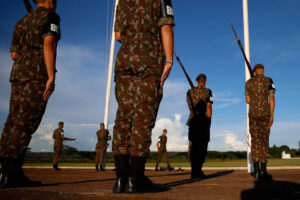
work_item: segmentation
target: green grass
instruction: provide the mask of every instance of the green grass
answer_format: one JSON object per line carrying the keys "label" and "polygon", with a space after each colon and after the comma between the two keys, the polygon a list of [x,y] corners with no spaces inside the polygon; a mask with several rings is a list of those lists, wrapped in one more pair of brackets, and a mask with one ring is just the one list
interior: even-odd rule
{"label": "green grass", "polygon": [[[246,167],[247,163],[246,159],[241,159],[239,160],[208,160],[204,165],[204,167]],[[300,166],[300,159],[285,159],[287,160],[279,159],[269,159],[268,164],[268,166]],[[94,167],[94,163],[60,163],[59,167],[60,166],[70,166],[77,167],[75,166],[82,167]],[[190,167],[190,163],[186,162],[171,162],[171,165],[175,167]],[[28,163],[24,165],[27,166],[52,166],[52,164],[50,163]],[[156,163],[152,162],[151,163],[147,163],[146,167],[154,167]],[[106,167],[114,167],[114,163],[107,163]],[[160,167],[165,167],[167,166],[165,162],[161,162]]]}

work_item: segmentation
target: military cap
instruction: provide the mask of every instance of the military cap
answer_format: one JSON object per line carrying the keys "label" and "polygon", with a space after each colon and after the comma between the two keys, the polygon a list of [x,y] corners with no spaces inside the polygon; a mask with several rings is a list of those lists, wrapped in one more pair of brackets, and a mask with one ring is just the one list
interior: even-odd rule
{"label": "military cap", "polygon": [[264,66],[261,64],[256,64],[253,69],[254,73],[257,69],[261,68],[264,69]]}
{"label": "military cap", "polygon": [[196,79],[196,81],[206,81],[206,75],[202,73],[203,74],[199,74]]}

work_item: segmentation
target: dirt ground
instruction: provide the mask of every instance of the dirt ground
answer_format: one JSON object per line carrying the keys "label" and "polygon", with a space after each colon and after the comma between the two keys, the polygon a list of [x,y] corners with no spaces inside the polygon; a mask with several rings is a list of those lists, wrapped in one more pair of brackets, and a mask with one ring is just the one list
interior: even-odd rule
{"label": "dirt ground", "polygon": [[200,180],[190,180],[190,171],[164,171],[156,172],[147,169],[146,174],[154,182],[159,182],[167,185],[171,188],[169,191],[158,193],[134,194],[113,194],[112,189],[115,179],[115,173],[111,169],[104,172],[97,172],[91,169],[64,169],[60,171],[55,171],[51,169],[25,169],[25,173],[34,180],[41,180],[44,186],[31,188],[18,188],[0,189],[0,199],[3,200],[81,200],[92,200],[96,199],[111,200],[119,199],[123,200],[154,199],[161,199],[165,200],[170,199],[210,199],[225,200],[240,199],[300,199],[300,170],[270,170],[274,178],[274,181],[256,181],[244,170],[229,170],[225,169],[215,170],[204,170],[206,174],[210,175],[210,179]]}

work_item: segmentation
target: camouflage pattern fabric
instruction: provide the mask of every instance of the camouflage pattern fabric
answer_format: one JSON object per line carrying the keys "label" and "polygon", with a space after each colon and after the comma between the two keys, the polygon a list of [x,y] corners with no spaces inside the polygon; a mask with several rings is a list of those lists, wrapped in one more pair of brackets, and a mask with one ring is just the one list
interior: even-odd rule
{"label": "camouflage pattern fabric", "polygon": [[54,145],[53,162],[54,165],[57,165],[62,152],[63,140],[61,139],[61,135],[63,135],[63,129],[59,128],[58,128],[54,131],[53,136],[54,141],[55,139]]}
{"label": "camouflage pattern fabric", "polygon": [[35,81],[29,82],[12,82],[11,94],[10,103],[9,113],[3,130],[0,142],[0,156],[7,158],[18,158],[25,154],[32,135],[37,129],[40,123],[46,108],[47,102],[42,100],[44,91],[45,89],[45,85]]}
{"label": "camouflage pattern fabric", "polygon": [[249,118],[249,125],[251,137],[251,157],[253,162],[267,163],[267,155],[269,147],[269,140],[270,130],[268,127],[269,122],[269,118],[264,119],[260,118],[262,119]]}
{"label": "camouflage pattern fabric", "polygon": [[[45,82],[48,80],[48,76],[46,66],[44,61],[43,48],[43,38],[48,35],[54,35],[57,42],[60,38],[59,25],[60,19],[58,15],[54,12],[50,12],[47,8],[37,8],[36,10],[28,14],[18,21],[14,29],[13,37],[10,52],[16,52],[20,55],[15,61],[12,68],[10,79],[12,81],[18,81],[22,82],[36,80],[36,81]],[[51,31],[55,29],[57,32]]]}
{"label": "camouflage pattern fabric", "polygon": [[98,166],[99,162],[101,165],[103,164],[104,156],[106,152],[108,145],[107,140],[110,139],[109,132],[105,129],[101,129],[96,132],[96,134],[98,139],[98,143],[96,145],[96,155],[95,162]]}
{"label": "camouflage pattern fabric", "polygon": [[259,118],[266,118],[270,117],[270,106],[268,98],[269,97],[269,93],[271,92],[275,93],[275,87],[273,82],[271,78],[266,77],[262,75],[258,75],[246,81],[245,90],[245,95],[250,97],[251,100],[249,106],[249,117],[258,119]]}
{"label": "camouflage pattern fabric", "polygon": [[[190,114],[187,122],[186,125],[189,125],[192,118],[197,115],[198,115],[202,114],[200,113],[203,109],[199,103],[202,100],[205,104],[205,108],[206,110],[206,103],[212,103],[213,105],[213,99],[211,90],[202,86],[198,86],[188,90],[189,95],[187,94],[186,98],[187,102],[190,112]],[[203,112],[205,113],[207,111]],[[193,108],[194,105],[194,110]],[[197,113],[194,113],[195,112]]]}
{"label": "camouflage pattern fabric", "polygon": [[167,136],[162,135],[160,136],[159,136],[160,150],[166,150],[167,138]]}
{"label": "camouflage pattern fabric", "polygon": [[9,113],[2,134],[0,144],[0,157],[17,158],[24,156],[31,138],[31,136],[37,129],[45,111],[47,102],[43,101],[43,94],[48,77],[43,54],[43,37],[50,35],[54,35],[57,42],[60,38],[59,25],[59,15],[44,8],[37,8],[36,10],[26,15],[20,20],[17,23],[14,29],[10,51],[19,54],[13,65],[10,77],[11,85],[11,92]]}
{"label": "camouflage pattern fabric", "polygon": [[268,126],[270,118],[270,112],[269,95],[271,92],[275,93],[275,87],[273,82],[271,78],[266,77],[262,75],[257,75],[251,79],[246,82],[245,91],[245,95],[250,97],[249,112],[249,126],[251,138],[251,154],[253,162],[263,162],[263,163],[267,162],[267,154],[269,146],[269,138],[270,130]]}
{"label": "camouflage pattern fabric", "polygon": [[147,68],[151,68],[151,74],[159,76],[162,74],[165,58],[161,38],[160,27],[164,25],[174,25],[174,19],[170,17],[164,18],[160,16],[160,0],[146,0],[142,1],[136,0],[120,0],[116,12],[116,20],[114,28],[114,32],[120,32],[122,39],[122,45],[119,50],[116,58],[115,69],[115,73],[131,71],[135,74],[145,71]]}
{"label": "camouflage pattern fabric", "polygon": [[165,160],[168,165],[170,165],[170,164],[167,151],[166,147],[167,141],[167,136],[161,135],[159,138],[159,143],[160,143],[158,155],[156,165],[158,166],[160,162],[162,157],[164,156]]}
{"label": "camouflage pattern fabric", "polygon": [[125,75],[123,76],[117,76],[116,81],[115,94],[118,105],[118,108],[115,122],[113,138],[113,152],[114,156],[121,155],[129,155],[139,157],[148,156],[151,143],[151,133],[155,123],[157,114],[163,91],[160,87],[160,78],[155,76],[137,77],[133,78],[129,75]]}
{"label": "camouflage pattern fabric", "polygon": [[142,1],[136,0],[120,0],[116,12],[116,20],[114,28],[114,32],[120,32],[122,40],[122,45],[119,50],[116,58],[115,71],[115,83],[116,81],[115,94],[118,105],[113,136],[113,155],[128,155],[140,157],[148,156],[151,143],[151,132],[154,126],[159,106],[162,96],[162,88],[160,88],[160,78],[163,70],[165,59],[162,43],[160,27],[166,25],[174,25],[174,19],[171,17],[162,17],[160,14],[160,0],[146,0]]}

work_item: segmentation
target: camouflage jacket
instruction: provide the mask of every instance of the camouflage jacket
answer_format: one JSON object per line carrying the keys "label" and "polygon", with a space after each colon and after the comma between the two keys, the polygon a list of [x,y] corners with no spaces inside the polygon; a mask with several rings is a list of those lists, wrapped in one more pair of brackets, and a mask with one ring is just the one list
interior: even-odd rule
{"label": "camouflage jacket", "polygon": [[[122,45],[119,50],[116,58],[115,73],[126,74],[138,74],[150,68],[151,70],[151,74],[160,76],[162,72],[165,58],[161,38],[160,27],[164,25],[175,25],[174,23],[173,10],[171,6],[168,6],[168,16],[162,16],[161,11],[161,1],[167,1],[165,0],[120,0],[117,7],[115,24],[114,29],[115,32],[120,32],[122,39]],[[169,4],[172,1],[168,0]]]}
{"label": "camouflage jacket", "polygon": [[167,136],[162,135],[160,136],[159,137],[160,149],[163,150],[167,149],[166,148],[167,140]]}
{"label": "camouflage jacket", "polygon": [[63,141],[61,138],[61,134],[62,135],[64,134],[64,130],[60,128],[58,128],[54,131],[53,136],[53,138],[55,141],[54,145],[62,145]]}
{"label": "camouflage jacket", "polygon": [[97,144],[103,145],[107,145],[107,140],[110,140],[109,131],[105,129],[101,129],[97,131],[96,134],[98,139],[98,143]]}
{"label": "camouflage jacket", "polygon": [[213,104],[213,101],[212,92],[210,89],[200,86],[198,86],[188,90],[186,98],[187,102],[190,112],[189,118],[186,124],[187,125],[189,125],[192,118],[197,115],[204,115],[206,111],[206,104],[209,103]]}
{"label": "camouflage jacket", "polygon": [[252,118],[267,118],[270,116],[270,112],[269,95],[271,92],[275,93],[275,86],[272,79],[264,76],[262,75],[258,75],[246,81],[245,90],[245,95],[250,97],[249,111],[248,115]]}
{"label": "camouflage jacket", "polygon": [[10,81],[18,81],[22,82],[34,80],[42,81],[46,81],[48,78],[47,71],[44,59],[43,50],[43,38],[48,35],[54,35],[57,42],[60,38],[60,30],[59,25],[60,21],[60,17],[54,12],[42,7],[38,7],[37,9],[30,13],[26,15],[21,19],[17,23],[14,29],[10,51],[18,53],[18,57],[15,61],[12,68],[10,79]]}

